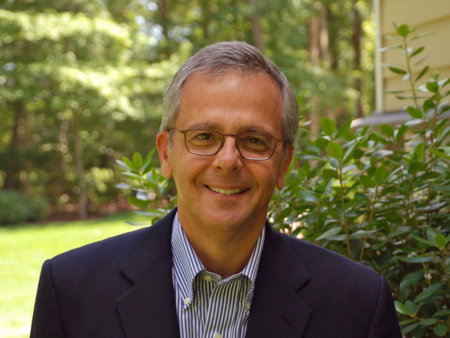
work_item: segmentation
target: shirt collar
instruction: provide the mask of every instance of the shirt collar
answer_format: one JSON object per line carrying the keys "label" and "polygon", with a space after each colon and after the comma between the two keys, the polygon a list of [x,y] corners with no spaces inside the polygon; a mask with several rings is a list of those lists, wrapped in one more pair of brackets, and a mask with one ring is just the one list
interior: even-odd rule
{"label": "shirt collar", "polygon": [[[173,267],[180,290],[184,298],[193,299],[193,282],[198,273],[206,270],[188,240],[185,233],[180,224],[177,211],[173,221],[171,243],[173,258]],[[241,272],[226,279],[224,281],[231,279],[237,275],[244,275],[250,279],[253,289],[256,279],[257,273],[265,238],[265,226],[258,239],[254,249],[248,262]]]}

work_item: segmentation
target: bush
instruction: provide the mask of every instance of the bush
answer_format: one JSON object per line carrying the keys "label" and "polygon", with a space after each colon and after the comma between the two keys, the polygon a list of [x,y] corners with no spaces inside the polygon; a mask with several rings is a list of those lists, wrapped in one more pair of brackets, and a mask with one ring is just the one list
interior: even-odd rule
{"label": "bush", "polygon": [[47,217],[48,213],[48,205],[46,201],[37,197],[28,197],[17,191],[8,190],[0,191],[0,223],[5,225],[23,223],[27,221],[41,220]]}

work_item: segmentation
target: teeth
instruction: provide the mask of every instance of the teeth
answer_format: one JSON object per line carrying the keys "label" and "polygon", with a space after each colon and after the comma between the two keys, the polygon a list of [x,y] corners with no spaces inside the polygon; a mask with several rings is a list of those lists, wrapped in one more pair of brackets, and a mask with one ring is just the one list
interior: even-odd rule
{"label": "teeth", "polygon": [[209,189],[217,193],[219,193],[225,195],[232,195],[241,193],[245,191],[247,189],[222,189],[208,186]]}

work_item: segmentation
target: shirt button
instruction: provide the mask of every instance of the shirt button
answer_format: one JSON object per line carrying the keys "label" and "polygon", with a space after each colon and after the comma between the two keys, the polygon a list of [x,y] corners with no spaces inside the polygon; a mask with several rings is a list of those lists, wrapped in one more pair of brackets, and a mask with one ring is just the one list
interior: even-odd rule
{"label": "shirt button", "polygon": [[187,305],[190,303],[190,298],[188,297],[184,299],[184,304]]}
{"label": "shirt button", "polygon": [[221,334],[217,332],[216,332],[213,337],[216,338],[222,338],[223,337],[222,334]]}
{"label": "shirt button", "polygon": [[208,275],[206,275],[202,278],[207,282],[208,282],[212,281],[212,277]]}
{"label": "shirt button", "polygon": [[251,306],[250,302],[249,304],[248,302],[246,305],[247,310],[250,310]]}

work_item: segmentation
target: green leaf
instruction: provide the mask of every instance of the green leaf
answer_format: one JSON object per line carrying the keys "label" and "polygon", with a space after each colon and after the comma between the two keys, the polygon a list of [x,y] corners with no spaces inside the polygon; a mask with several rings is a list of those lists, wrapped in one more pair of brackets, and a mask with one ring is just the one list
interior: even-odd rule
{"label": "green leaf", "polygon": [[422,142],[415,146],[414,151],[415,159],[418,161],[422,161],[425,153],[425,144]]}
{"label": "green leaf", "polygon": [[435,260],[435,257],[433,256],[424,256],[408,257],[404,257],[396,256],[396,258],[407,263],[420,263],[431,262]]}
{"label": "green leaf", "polygon": [[403,335],[405,335],[410,332],[417,328],[419,325],[419,323],[415,323],[406,327],[401,330]]}
{"label": "green leaf", "polygon": [[117,183],[115,187],[119,189],[127,189],[131,188],[131,186],[125,183]]}
{"label": "green leaf", "polygon": [[440,152],[437,150],[432,148],[432,149],[429,150],[435,155],[440,158],[443,158],[447,160],[450,160],[450,156],[441,152]]}
{"label": "green leaf", "polygon": [[136,151],[133,155],[132,159],[132,163],[133,165],[132,169],[136,170],[140,170],[143,165],[143,160],[141,154],[137,152]]}
{"label": "green leaf", "polygon": [[420,243],[424,244],[431,247],[434,247],[434,244],[431,242],[425,239],[414,234],[412,234],[412,237],[417,241]]}
{"label": "green leaf", "polygon": [[409,315],[410,313],[409,309],[402,303],[399,301],[395,301],[395,308],[397,312],[405,315]]}
{"label": "green leaf", "polygon": [[408,26],[409,25],[403,24],[397,27],[396,26],[397,34],[403,37],[407,37],[410,32],[411,32]]}
{"label": "green leaf", "polygon": [[416,66],[419,65],[429,57],[429,54],[427,54],[423,56],[415,63]]}
{"label": "green leaf", "polygon": [[396,130],[395,137],[398,142],[403,136],[408,129],[408,126],[403,124],[400,128]]}
{"label": "green leaf", "polygon": [[434,243],[435,239],[435,237],[441,233],[437,230],[431,227],[427,228],[426,231],[427,238],[430,242]]}
{"label": "green leaf", "polygon": [[447,238],[443,235],[441,234],[437,234],[434,239],[434,242],[439,249],[441,249],[441,250],[445,248],[448,242]]}
{"label": "green leaf", "polygon": [[439,337],[445,337],[447,333],[447,327],[443,324],[439,324],[435,326],[433,332]]}
{"label": "green leaf", "polygon": [[144,208],[148,207],[148,203],[149,202],[140,200],[133,196],[129,196],[128,198],[127,196],[127,201],[131,204],[139,208]]}
{"label": "green leaf", "polygon": [[327,146],[327,151],[329,155],[329,156],[339,160],[340,159],[342,158],[343,154],[343,150],[341,146],[338,143],[334,142],[330,142]]}
{"label": "green leaf", "polygon": [[412,286],[416,285],[423,277],[423,271],[421,270],[417,270],[419,271],[412,272],[406,275],[401,281],[399,285],[400,292],[403,293],[407,290]]}
{"label": "green leaf", "polygon": [[298,193],[300,199],[305,201],[315,203],[317,202],[317,198],[312,192],[300,190]]}
{"label": "green leaf", "polygon": [[417,304],[409,300],[408,299],[405,303],[406,308],[407,307],[411,314],[416,314],[419,310],[421,307],[421,305],[419,304]]}
{"label": "green leaf", "polygon": [[366,188],[373,188],[375,186],[375,182],[371,177],[365,176],[360,176],[360,180]]}
{"label": "green leaf", "polygon": [[429,66],[425,66],[417,76],[415,79],[416,83],[419,80],[425,75],[429,68]]}
{"label": "green leaf", "polygon": [[434,108],[435,106],[435,104],[433,98],[432,98],[425,100],[423,104],[423,111],[426,112],[429,110]]}
{"label": "green leaf", "polygon": [[416,119],[422,119],[423,117],[423,112],[418,109],[411,106],[409,106],[408,108],[407,106],[406,112],[412,117]]}
{"label": "green leaf", "polygon": [[425,318],[427,319],[423,319],[418,323],[422,326],[430,326],[436,324],[437,320],[438,319],[430,318]]}
{"label": "green leaf", "polygon": [[129,165],[123,161],[119,160],[116,160],[116,164],[119,166],[121,170],[125,170],[130,171],[131,169]]}
{"label": "green leaf", "polygon": [[321,120],[321,126],[322,130],[326,135],[331,136],[336,130],[336,126],[335,122],[331,119],[327,117],[326,117]]}
{"label": "green leaf", "polygon": [[394,135],[394,128],[390,125],[386,124],[382,124],[380,127],[381,133],[389,137],[393,137]]}
{"label": "green leaf", "polygon": [[391,66],[389,66],[388,69],[394,73],[402,75],[406,75],[408,72],[405,70],[397,67]]}
{"label": "green leaf", "polygon": [[424,49],[424,47],[422,46],[418,48],[413,51],[410,55],[411,58],[421,53]]}
{"label": "green leaf", "polygon": [[141,180],[142,178],[142,177],[138,175],[131,172],[126,172],[122,173],[122,174],[129,177],[133,179],[136,179]]}
{"label": "green leaf", "polygon": [[332,169],[324,169],[322,173],[323,176],[326,181],[330,181],[332,179],[338,179],[339,176],[338,175],[337,171]]}
{"label": "green leaf", "polygon": [[335,227],[328,230],[324,233],[318,237],[317,236],[316,240],[320,240],[327,239],[329,237],[337,235],[341,230],[341,228],[339,227]]}
{"label": "green leaf", "polygon": [[361,238],[363,237],[372,235],[376,233],[378,231],[376,230],[359,230],[351,234],[350,238],[354,239]]}
{"label": "green leaf", "polygon": [[450,315],[450,309],[445,309],[434,313],[433,316],[434,317],[444,317]]}
{"label": "green leaf", "polygon": [[379,184],[383,183],[385,179],[389,176],[390,172],[383,164],[376,169],[374,176],[375,181]]}
{"label": "green leaf", "polygon": [[439,290],[441,286],[440,284],[436,283],[437,284],[432,284],[432,285],[426,288],[416,297],[414,301],[417,303],[422,302],[426,300]]}
{"label": "green leaf", "polygon": [[429,91],[435,93],[439,90],[439,84],[435,81],[430,81],[426,83],[426,87],[428,90]]}
{"label": "green leaf", "polygon": [[328,139],[324,138],[318,138],[315,142],[316,146],[321,150],[324,150],[329,142],[331,142]]}
{"label": "green leaf", "polygon": [[339,128],[337,133],[336,136],[337,137],[343,136],[349,131],[351,124],[352,121],[351,120],[347,120],[344,124],[342,124],[340,128]]}

